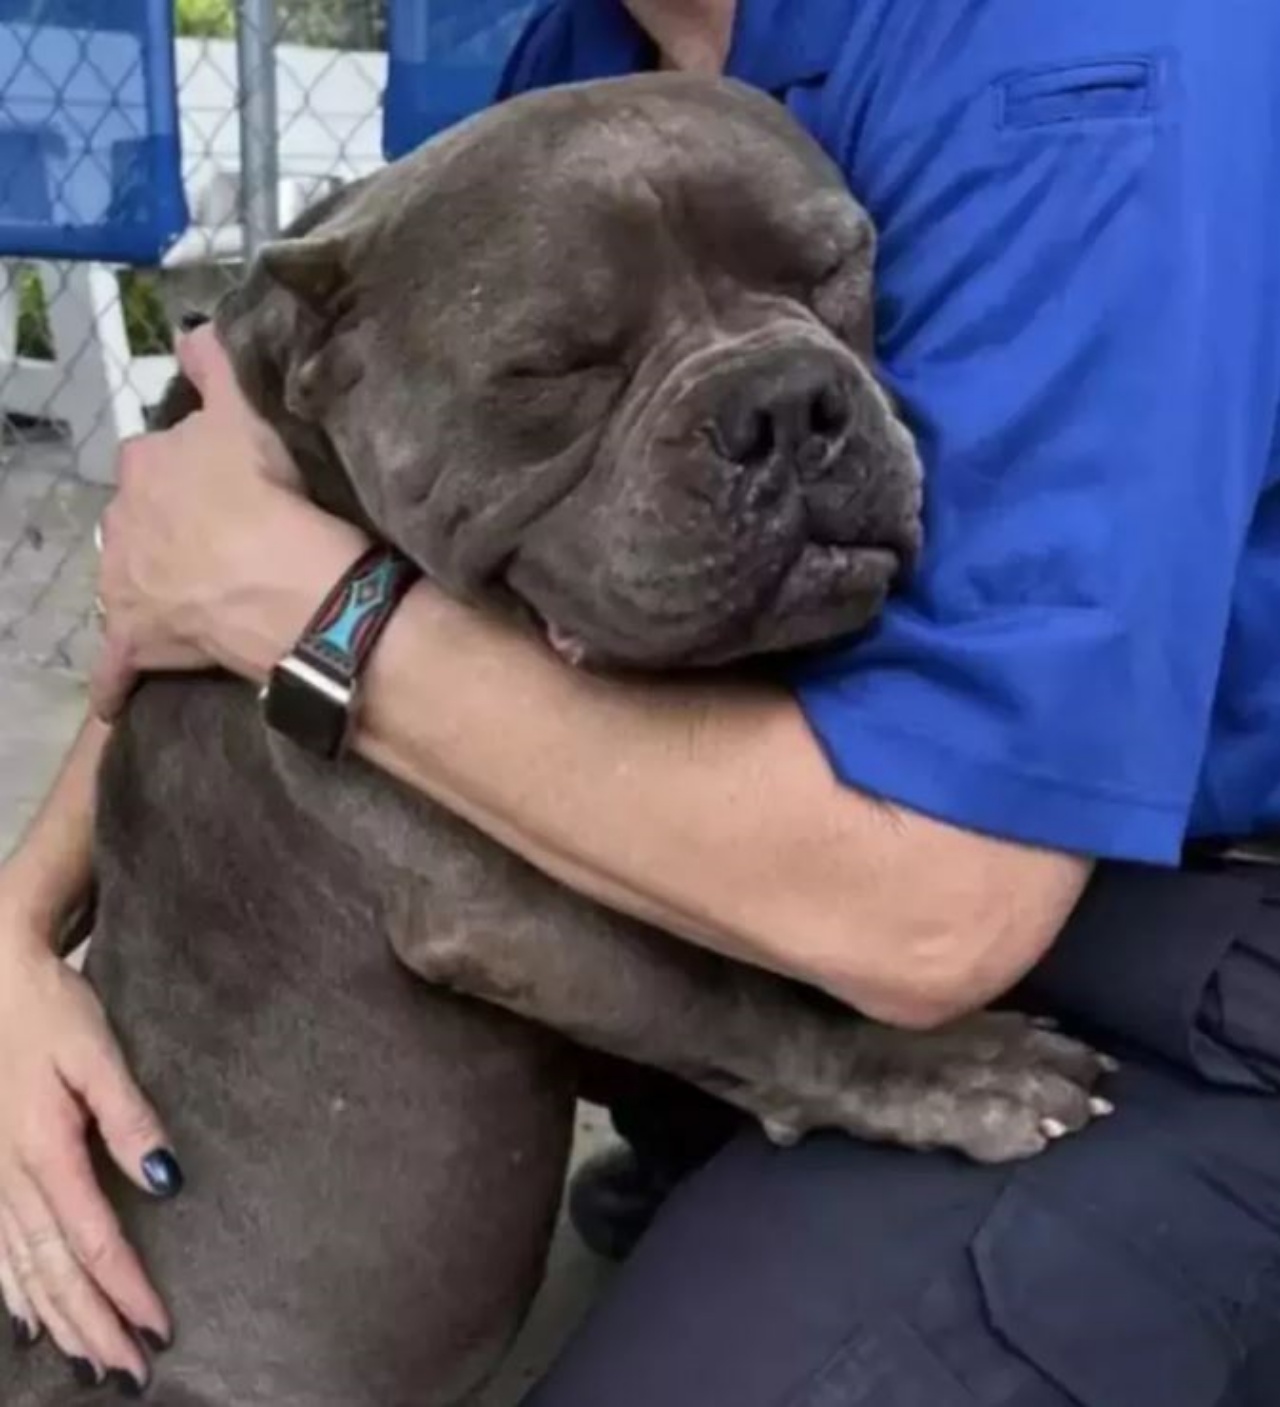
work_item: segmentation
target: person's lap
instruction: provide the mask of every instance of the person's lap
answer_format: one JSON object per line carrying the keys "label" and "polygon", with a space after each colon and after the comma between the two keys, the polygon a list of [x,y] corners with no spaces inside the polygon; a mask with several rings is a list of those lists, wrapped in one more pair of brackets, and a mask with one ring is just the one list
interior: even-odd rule
{"label": "person's lap", "polygon": [[602,1304],[546,1379],[526,1398],[526,1407],[660,1407],[1140,1407],[1258,1407],[1280,1395],[1280,1108],[1273,1097],[1217,1091],[1162,1066],[1129,1062],[1115,1084],[1119,1113],[1084,1136],[1068,1140],[1037,1161],[987,1169],[948,1155],[927,1156],[822,1136],[783,1152],[754,1134],[739,1137],[676,1192]]}

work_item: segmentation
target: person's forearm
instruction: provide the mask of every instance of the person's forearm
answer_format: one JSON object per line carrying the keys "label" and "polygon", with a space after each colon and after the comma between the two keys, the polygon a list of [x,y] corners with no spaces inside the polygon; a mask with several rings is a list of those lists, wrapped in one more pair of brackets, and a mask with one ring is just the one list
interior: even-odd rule
{"label": "person's forearm", "polygon": [[87,899],[92,885],[92,833],[98,769],[111,729],[94,718],[84,724],[67,755],[52,788],[19,845],[0,868],[0,910],[7,906],[22,917],[21,931],[39,934],[53,945],[68,922]]}
{"label": "person's forearm", "polygon": [[[912,1024],[959,1013],[1010,987],[1048,949],[1090,872],[1087,861],[989,837],[877,801],[837,782],[793,700],[783,691],[714,684],[609,682],[571,671],[540,645],[422,586],[410,594],[376,651],[356,730],[356,745],[372,762],[455,811],[544,871],[591,897],[722,952],[798,976],[871,1013]],[[105,609],[106,642],[90,688],[96,713],[115,718],[138,672],[219,665],[260,683],[365,545],[360,533],[295,496],[298,477],[284,447],[246,402],[213,332],[183,340],[178,354],[204,408],[169,431],[133,440],[122,455],[119,493],[106,514],[100,590]]]}
{"label": "person's forearm", "polygon": [[[539,868],[592,898],[710,948],[811,982],[883,1019],[926,1023],[955,1004],[976,1006],[1007,988],[1048,946],[1080,893],[1087,865],[966,834],[879,803],[838,784],[790,696],[780,690],[717,683],[612,681],[569,669],[535,640],[421,587],[404,601],[372,659],[354,745],[371,762],[464,817]],[[290,644],[330,585],[360,550],[347,528],[312,518],[305,551],[280,564],[278,578],[262,583],[251,625],[223,624],[211,634],[211,651],[241,674],[260,681]]]}
{"label": "person's forearm", "polygon": [[433,797],[554,877],[607,905],[722,953],[794,976],[886,1020],[928,1024],[1000,996],[1046,950],[1080,894],[1088,865],[959,832],[856,793],[836,780],[792,697],[782,688],[720,682],[652,683],[608,680],[568,669],[536,641],[425,591],[411,595],[373,660],[356,746],[372,762]]}

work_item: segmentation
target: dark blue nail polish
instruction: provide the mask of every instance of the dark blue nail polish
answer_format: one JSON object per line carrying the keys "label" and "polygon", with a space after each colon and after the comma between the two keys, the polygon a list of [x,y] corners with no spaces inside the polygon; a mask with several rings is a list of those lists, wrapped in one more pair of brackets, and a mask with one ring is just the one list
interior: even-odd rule
{"label": "dark blue nail polish", "polygon": [[143,1385],[130,1373],[124,1370],[113,1370],[108,1376],[108,1380],[120,1395],[129,1398],[140,1398],[143,1394]]}
{"label": "dark blue nail polish", "polygon": [[69,1361],[73,1377],[78,1385],[86,1388],[97,1387],[101,1381],[98,1372],[92,1363],[85,1359],[73,1356]]}
{"label": "dark blue nail polish", "polygon": [[143,1159],[141,1166],[143,1175],[152,1193],[161,1198],[175,1198],[183,1189],[185,1180],[179,1164],[169,1151],[161,1149],[152,1152]]}
{"label": "dark blue nail polish", "polygon": [[163,1353],[171,1347],[171,1342],[149,1328],[141,1327],[137,1331],[139,1337],[147,1348],[154,1353]]}
{"label": "dark blue nail polish", "polygon": [[23,1349],[30,1347],[35,1342],[35,1335],[30,1325],[23,1319],[15,1315],[10,1319],[13,1338],[16,1348]]}
{"label": "dark blue nail polish", "polygon": [[209,322],[209,314],[196,310],[187,310],[180,316],[179,325],[184,332],[190,332]]}

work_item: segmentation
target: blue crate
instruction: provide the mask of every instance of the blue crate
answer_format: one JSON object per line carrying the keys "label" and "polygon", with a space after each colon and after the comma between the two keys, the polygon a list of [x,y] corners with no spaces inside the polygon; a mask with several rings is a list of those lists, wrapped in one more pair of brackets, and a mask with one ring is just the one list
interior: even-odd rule
{"label": "blue crate", "polygon": [[189,223],[182,181],[174,60],[172,0],[0,0],[0,256],[90,260],[140,266],[154,265]]}
{"label": "blue crate", "polygon": [[492,101],[508,57],[537,4],[525,0],[388,0],[388,85],[384,100],[383,151],[389,161],[403,155],[440,131],[488,105]]}

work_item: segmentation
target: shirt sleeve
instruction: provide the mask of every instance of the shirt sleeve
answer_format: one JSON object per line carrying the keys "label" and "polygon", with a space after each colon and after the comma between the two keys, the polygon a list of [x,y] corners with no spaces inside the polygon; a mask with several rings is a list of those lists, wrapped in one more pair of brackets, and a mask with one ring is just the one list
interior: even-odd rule
{"label": "shirt sleeve", "polygon": [[507,59],[495,96],[495,102],[550,85],[557,81],[565,65],[570,32],[569,16],[564,7],[553,1],[536,6],[528,18]]}
{"label": "shirt sleeve", "polygon": [[1194,62],[1174,52],[1127,69],[1146,71],[1144,100],[1107,112],[1071,73],[983,91],[951,129],[888,133],[877,155],[872,120],[864,121],[859,173],[882,235],[878,308],[885,373],[919,439],[926,475],[926,545],[919,570],[865,638],[801,664],[788,679],[836,774],[851,786],[967,828],[1094,856],[1170,864],[1178,859],[1198,783],[1226,640],[1235,573],[1272,449],[1277,393],[1280,174],[1274,96],[1262,60],[1233,54],[1230,80],[1220,44]]}

